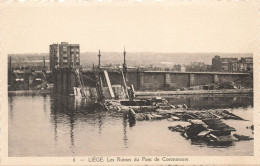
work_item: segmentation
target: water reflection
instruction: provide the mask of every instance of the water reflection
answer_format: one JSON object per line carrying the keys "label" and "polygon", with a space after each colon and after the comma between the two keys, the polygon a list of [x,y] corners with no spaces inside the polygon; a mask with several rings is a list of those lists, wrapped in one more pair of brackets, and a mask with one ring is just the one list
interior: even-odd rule
{"label": "water reflection", "polygon": [[127,119],[125,118],[123,118],[123,139],[125,148],[127,148],[127,139],[128,141],[127,136]]}
{"label": "water reflection", "polygon": [[46,94],[41,95],[43,96],[43,108],[45,116],[46,118],[46,107],[47,101],[46,103],[47,98]]}
{"label": "water reflection", "polygon": [[102,128],[102,124],[103,124],[102,120],[102,116],[100,116],[102,115],[98,116],[98,120],[99,118],[98,122],[99,122],[98,126],[99,130],[99,134],[101,134]]}
{"label": "water reflection", "polygon": [[14,121],[13,120],[13,96],[9,96],[8,101],[9,108],[9,112],[10,122]]}
{"label": "water reflection", "polygon": [[[53,123],[54,129],[54,134],[55,142],[59,141],[58,140],[58,125],[60,124],[61,126],[66,125],[70,126],[69,127],[70,135],[70,148],[73,154],[74,154],[74,146],[75,148],[74,139],[74,129],[76,124],[76,120],[81,118],[80,117],[85,114],[81,114],[91,110],[90,103],[88,103],[88,101],[81,99],[75,99],[67,96],[63,96],[59,95],[60,96],[52,96],[51,109],[50,116],[52,117],[51,122]],[[102,126],[101,128],[100,126],[100,132],[101,130]]]}
{"label": "water reflection", "polygon": [[[245,144],[236,144],[224,152],[214,150],[210,151],[202,145],[193,145],[194,143],[186,140],[177,133],[169,132],[168,127],[174,123],[166,120],[158,121],[144,121],[133,123],[124,118],[122,113],[105,111],[98,109],[94,104],[87,100],[75,99],[71,97],[43,95],[35,95],[31,96],[9,96],[9,156],[31,156],[38,155],[42,156],[101,155],[198,155],[208,154],[219,155],[224,153],[230,155],[237,153],[247,155],[252,153],[253,149],[247,150],[241,150],[242,146],[251,147],[250,141]],[[236,109],[236,105],[249,108],[253,105],[253,96],[248,96],[180,96],[168,98],[169,102],[173,104],[185,104],[194,109],[231,108],[238,113],[246,116],[245,119],[253,115],[251,109]],[[173,153],[171,149],[183,149]],[[240,125],[235,123],[231,125]],[[196,152],[200,149],[200,153]]]}
{"label": "water reflection", "polygon": [[[54,134],[55,142],[59,141],[58,134],[58,126],[62,126],[64,129],[64,125],[69,127],[70,135],[70,147],[74,155],[75,141],[75,136],[74,131],[75,133],[75,128],[77,128],[79,124],[84,125],[88,125],[92,126],[97,127],[99,135],[102,135],[102,131],[104,128],[104,120],[107,122],[113,121],[111,119],[115,118],[115,114],[116,113],[110,112],[106,112],[98,108],[96,104],[91,102],[91,101],[84,99],[76,99],[71,97],[63,96],[52,96],[51,105],[51,112],[50,110],[51,122],[54,127]],[[123,141],[124,139],[125,146],[127,146],[126,125],[127,121],[125,120],[123,121],[124,131],[124,136]],[[121,120],[122,115],[118,114],[116,116],[120,118]]]}

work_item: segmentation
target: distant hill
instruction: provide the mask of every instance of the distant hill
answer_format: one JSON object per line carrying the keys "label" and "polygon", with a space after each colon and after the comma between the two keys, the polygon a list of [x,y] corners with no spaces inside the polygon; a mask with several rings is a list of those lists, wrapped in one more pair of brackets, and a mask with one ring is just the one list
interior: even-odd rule
{"label": "distant hill", "polygon": [[[26,54],[9,54],[8,57],[12,57],[12,62],[17,63],[23,62],[36,61],[43,61],[43,57],[45,57],[46,60],[49,60],[49,54],[47,53],[39,53],[41,54],[35,53],[30,53]],[[9,59],[8,60],[9,62]]]}
{"label": "distant hill", "polygon": [[[212,58],[216,55],[218,55],[222,57],[252,57],[252,54],[248,53],[159,53],[139,52],[135,52],[137,53],[131,52],[127,52],[126,55],[126,59],[127,63],[129,66],[140,65],[145,65],[154,64],[152,65],[160,64],[160,62],[171,62],[174,64],[188,64],[192,62],[203,62],[207,64],[211,64],[212,62]],[[122,64],[123,62],[123,53],[115,52],[101,52],[101,63],[104,64],[108,64],[112,63],[117,64]],[[81,53],[81,63],[82,65],[87,64],[87,65],[92,64],[97,64],[98,62],[98,53],[96,52],[87,52],[85,53]]]}
{"label": "distant hill", "polygon": [[[207,64],[211,64],[212,58],[216,55],[223,57],[238,57],[236,58],[245,57],[253,57],[252,53],[162,53],[142,52],[126,52],[126,61],[128,66],[143,65],[147,65],[151,64],[153,65],[160,64],[160,62],[171,62],[174,64],[188,64],[192,62],[203,62]],[[25,61],[32,61],[43,60],[43,56],[47,61],[49,58],[49,53],[29,53],[27,54],[9,54],[12,58],[12,62],[17,63]],[[101,52],[101,64],[105,65],[106,64],[123,64],[123,53],[117,52]],[[80,54],[81,62],[82,66],[88,65],[88,66],[93,64],[97,65],[98,61],[98,52],[84,52]]]}

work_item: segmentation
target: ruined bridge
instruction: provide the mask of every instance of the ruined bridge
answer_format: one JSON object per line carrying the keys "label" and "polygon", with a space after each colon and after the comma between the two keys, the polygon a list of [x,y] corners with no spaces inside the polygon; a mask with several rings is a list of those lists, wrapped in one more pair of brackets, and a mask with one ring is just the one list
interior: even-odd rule
{"label": "ruined bridge", "polygon": [[[249,73],[238,73],[216,72],[183,72],[161,71],[149,71],[131,70],[127,72],[126,76],[127,80],[127,84],[129,87],[132,83],[135,89],[142,91],[149,90],[153,91],[160,90],[173,90],[174,88],[191,87],[189,86],[203,85],[213,83],[220,83],[234,81],[246,77],[250,75]],[[77,78],[76,74],[72,71],[68,71],[68,69],[60,69],[53,73],[54,80],[54,84],[59,85],[55,88],[58,88],[58,92],[62,91],[66,91],[74,86],[80,86],[77,83]],[[122,77],[122,72],[119,70],[107,70],[112,85],[123,85],[124,83]],[[95,77],[92,71],[84,71],[84,69],[81,73],[82,79],[84,83],[84,86],[91,87],[96,87],[95,81]]]}
{"label": "ruined bridge", "polygon": [[[128,71],[127,74],[127,84],[129,85],[133,84],[136,90],[171,90],[174,88],[188,87],[198,85],[203,85],[213,83],[218,83],[234,81],[245,77],[249,76],[249,73],[234,73],[212,72],[181,72],[161,71]],[[118,84],[120,73],[116,72],[109,72],[110,79],[112,84]],[[87,74],[89,73],[84,73]]]}

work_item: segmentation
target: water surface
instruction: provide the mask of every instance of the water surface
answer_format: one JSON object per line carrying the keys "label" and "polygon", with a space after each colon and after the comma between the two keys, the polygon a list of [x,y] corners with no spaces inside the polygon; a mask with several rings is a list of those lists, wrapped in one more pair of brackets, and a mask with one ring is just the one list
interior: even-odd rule
{"label": "water surface", "polygon": [[[215,147],[210,147],[204,144],[196,145],[187,140],[178,133],[169,131],[167,126],[171,126],[181,123],[188,123],[186,122],[172,122],[167,120],[151,121],[138,121],[134,126],[130,126],[128,120],[123,119],[123,114],[112,112],[105,112],[91,107],[88,102],[64,97],[54,97],[51,95],[34,95],[20,96],[11,95],[9,99],[9,156],[75,156],[98,155],[165,155],[180,156],[184,155],[188,156],[205,155],[220,156],[253,155],[253,141],[245,141],[235,142],[233,146],[219,148]],[[236,128],[238,133],[253,136],[252,131],[245,127],[253,124],[253,97],[249,95],[242,96],[222,95],[210,95],[208,96],[177,96],[168,98],[169,102],[176,104],[185,104],[194,109],[226,109],[248,120],[246,121],[225,120],[225,122],[231,126]]]}

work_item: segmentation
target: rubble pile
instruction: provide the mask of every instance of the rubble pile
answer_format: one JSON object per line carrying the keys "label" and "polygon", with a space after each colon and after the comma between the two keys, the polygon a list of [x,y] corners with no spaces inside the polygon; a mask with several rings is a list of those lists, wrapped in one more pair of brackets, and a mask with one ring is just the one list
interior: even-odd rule
{"label": "rubble pile", "polygon": [[165,116],[167,118],[171,118],[169,119],[176,120],[187,121],[191,119],[197,119],[201,120],[206,119],[229,119],[240,120],[244,120],[244,119],[226,110],[213,110],[201,111],[183,110],[171,110],[163,112],[162,110],[157,110],[158,113]]}
{"label": "rubble pile", "polygon": [[[166,99],[158,98],[150,98],[152,99],[138,100],[108,100],[104,102],[102,106],[107,110],[115,111],[124,113],[124,118],[127,118],[129,120],[129,124],[136,124],[136,121],[149,121],[166,119],[170,121],[182,121],[189,122],[189,126],[176,125],[178,126],[169,126],[168,129],[174,132],[180,132],[182,136],[193,141],[201,141],[212,145],[231,145],[234,141],[247,140],[252,140],[253,138],[249,136],[242,135],[236,134],[232,134],[236,129],[227,125],[221,120],[241,120],[246,121],[246,120],[226,110],[210,110],[198,111],[189,109],[186,105],[170,105]],[[253,126],[248,126],[248,129],[251,129],[253,133]]]}
{"label": "rubble pile", "polygon": [[206,119],[204,120],[189,120],[190,124],[191,125],[185,126],[178,125],[174,126],[170,126],[168,127],[170,131],[176,132],[180,132],[182,136],[193,141],[202,141],[210,145],[229,145],[233,143],[235,141],[250,140],[254,139],[252,137],[243,135],[236,134],[236,133],[232,135],[231,132],[237,131],[236,130],[236,129],[225,124],[222,120],[218,119]]}

